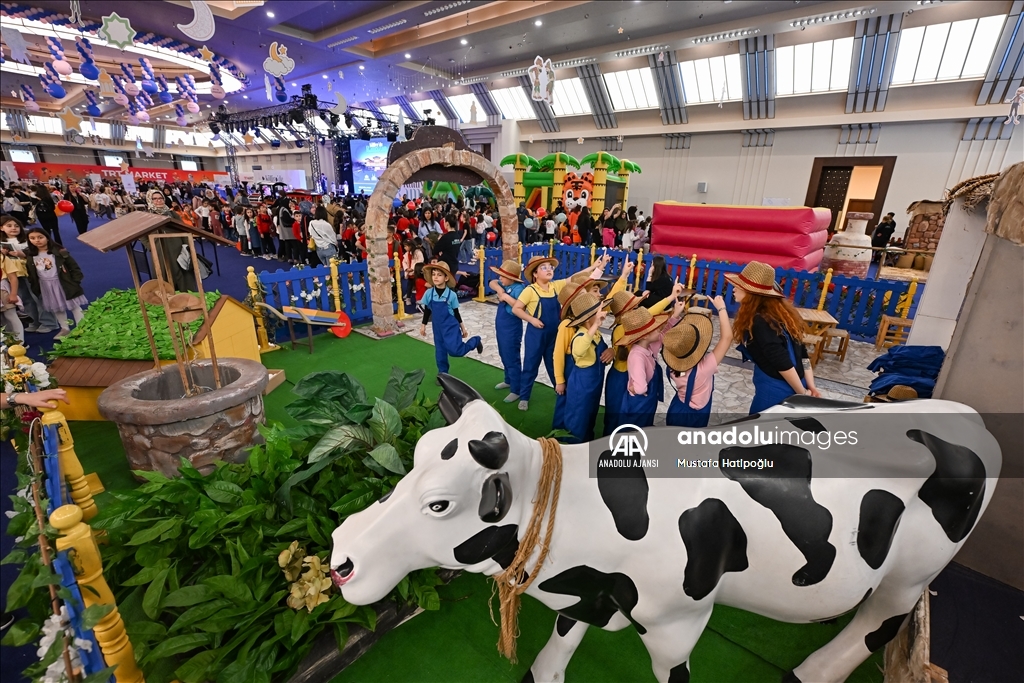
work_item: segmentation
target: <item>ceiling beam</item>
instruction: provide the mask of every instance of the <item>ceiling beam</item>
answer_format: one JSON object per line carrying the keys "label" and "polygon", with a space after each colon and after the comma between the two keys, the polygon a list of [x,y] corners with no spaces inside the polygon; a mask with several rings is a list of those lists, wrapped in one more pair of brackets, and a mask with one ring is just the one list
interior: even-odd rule
{"label": "ceiling beam", "polygon": [[370,23],[375,23],[429,3],[421,0],[411,0],[409,1],[397,2],[384,8],[360,15],[359,17],[342,22],[315,32],[306,31],[283,23],[269,27],[269,31],[297,38],[315,43],[358,29]]}

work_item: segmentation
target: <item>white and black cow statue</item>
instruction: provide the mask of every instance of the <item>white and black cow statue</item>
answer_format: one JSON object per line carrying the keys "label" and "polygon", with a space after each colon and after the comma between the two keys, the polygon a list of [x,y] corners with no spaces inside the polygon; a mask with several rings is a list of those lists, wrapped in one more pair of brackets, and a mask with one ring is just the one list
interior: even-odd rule
{"label": "white and black cow statue", "polygon": [[[902,425],[897,432],[881,428],[862,435],[856,448],[807,449],[793,445],[730,447],[732,456],[773,459],[774,469],[740,473],[725,467],[703,478],[653,478],[640,474],[626,478],[591,478],[587,444],[562,446],[563,474],[550,552],[527,593],[559,613],[553,634],[523,680],[538,683],[563,681],[566,666],[590,624],[613,631],[632,625],[641,635],[660,683],[685,683],[690,677],[688,659],[717,602],[783,621],[803,623],[823,621],[858,610],[844,630],[783,678],[804,683],[841,682],[871,654],[892,639],[924,590],[961,547],[993,495],[1001,464],[1000,449],[976,412],[962,404],[935,400],[867,405],[796,397],[744,424],[769,429],[777,422],[807,430],[840,430],[853,410],[900,416],[883,422]],[[467,384],[442,374],[441,409],[450,426],[425,433],[416,446],[413,470],[382,500],[348,519],[333,533],[332,576],[347,601],[363,605],[383,599],[411,570],[437,566],[495,575],[511,563],[532,513],[542,459],[541,444],[515,430]],[[672,458],[719,458],[721,446],[680,446]],[[838,464],[850,477],[811,478],[823,458]]]}

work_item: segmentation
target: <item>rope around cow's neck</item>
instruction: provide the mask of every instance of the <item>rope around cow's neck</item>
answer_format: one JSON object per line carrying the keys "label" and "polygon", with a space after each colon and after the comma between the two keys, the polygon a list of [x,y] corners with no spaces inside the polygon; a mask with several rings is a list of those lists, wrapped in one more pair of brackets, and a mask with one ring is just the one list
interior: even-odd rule
{"label": "rope around cow's neck", "polygon": [[[499,597],[500,627],[498,646],[499,652],[513,663],[517,661],[516,644],[519,633],[518,624],[518,615],[520,607],[520,597],[538,576],[548,553],[554,525],[559,496],[562,472],[562,461],[560,443],[553,439],[543,437],[538,439],[542,450],[542,465],[532,515],[514,558],[509,566],[494,578]],[[526,563],[539,546],[539,554],[532,571],[526,572]],[[547,520],[542,539],[541,530],[546,516]]]}

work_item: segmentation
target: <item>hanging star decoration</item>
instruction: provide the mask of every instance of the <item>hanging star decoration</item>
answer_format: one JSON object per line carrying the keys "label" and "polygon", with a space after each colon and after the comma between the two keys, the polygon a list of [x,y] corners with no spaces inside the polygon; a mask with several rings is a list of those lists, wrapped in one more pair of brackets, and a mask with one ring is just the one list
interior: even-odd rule
{"label": "hanging star decoration", "polygon": [[332,90],[332,82],[334,81],[329,81],[327,84],[327,88],[328,92],[331,92]]}
{"label": "hanging star decoration", "polygon": [[0,36],[7,45],[10,52],[11,59],[30,66],[31,64],[27,51],[29,47],[21,33],[13,28],[3,26],[0,30]]}
{"label": "hanging star decoration", "polygon": [[252,134],[247,132],[243,137],[244,142],[248,145],[252,144],[254,140],[254,138]]}
{"label": "hanging star decoration", "polygon": [[619,34],[622,34],[624,31],[623,27],[620,26],[617,30],[618,35]]}
{"label": "hanging star decoration", "polygon": [[122,161],[120,165],[120,169],[122,173],[124,173],[128,172],[129,166],[130,165],[126,162]]}
{"label": "hanging star decoration", "polygon": [[133,44],[136,32],[132,27],[128,19],[124,18],[115,12],[102,18],[102,26],[97,32],[98,36],[113,46],[123,50]]}
{"label": "hanging star decoration", "polygon": [[584,138],[582,137],[578,137],[577,139],[577,143],[580,145],[584,144]]}
{"label": "hanging star decoration", "polygon": [[215,56],[213,52],[208,49],[205,44],[199,51],[201,58],[206,62],[212,61]]}
{"label": "hanging star decoration", "polygon": [[81,132],[83,119],[72,111],[69,107],[65,107],[58,115],[64,125],[65,132],[69,132],[73,130]]}

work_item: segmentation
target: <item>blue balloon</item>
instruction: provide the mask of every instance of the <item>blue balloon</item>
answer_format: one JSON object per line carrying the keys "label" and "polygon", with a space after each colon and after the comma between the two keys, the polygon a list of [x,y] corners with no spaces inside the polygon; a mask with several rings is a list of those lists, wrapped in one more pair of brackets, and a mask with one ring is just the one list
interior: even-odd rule
{"label": "blue balloon", "polygon": [[177,125],[184,127],[187,123],[187,119],[183,116],[179,117],[177,117],[175,121],[176,121]]}
{"label": "blue balloon", "polygon": [[66,92],[64,88],[60,85],[56,83],[48,85],[44,88],[48,94],[52,97],[56,99],[62,99],[66,96]]}
{"label": "blue balloon", "polygon": [[100,74],[100,70],[93,61],[87,61],[80,64],[79,70],[82,76],[89,80],[98,80]]}
{"label": "blue balloon", "polygon": [[170,92],[164,91],[159,92],[159,98],[163,103],[168,104],[174,100],[173,96]]}
{"label": "blue balloon", "polygon": [[87,107],[87,112],[92,116],[96,117],[101,115],[101,111],[98,105],[91,105]]}
{"label": "blue balloon", "polygon": [[155,81],[151,80],[142,80],[141,85],[142,89],[147,93],[151,95],[156,94],[159,90],[158,86]]}
{"label": "blue balloon", "polygon": [[276,90],[276,97],[277,101],[282,102],[286,102],[288,99],[288,93],[284,90]]}

